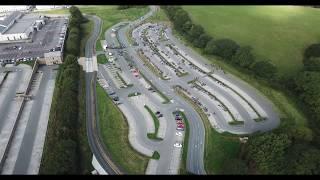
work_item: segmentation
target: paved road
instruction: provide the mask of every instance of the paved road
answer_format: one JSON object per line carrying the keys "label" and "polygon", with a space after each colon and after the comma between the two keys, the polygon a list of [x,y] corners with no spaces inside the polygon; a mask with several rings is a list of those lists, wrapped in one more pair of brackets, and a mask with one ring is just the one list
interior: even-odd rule
{"label": "paved road", "polygon": [[[87,72],[85,76],[86,82],[86,110],[87,128],[87,132],[89,144],[92,152],[99,163],[105,171],[109,174],[120,174],[122,173],[120,169],[114,165],[109,156],[105,150],[104,146],[100,138],[100,132],[98,119],[98,115],[96,105],[96,81],[97,71]],[[85,55],[87,60],[92,61],[92,57],[95,56],[95,45],[100,33],[101,25],[101,19],[95,16],[90,16],[94,21],[94,29],[91,36],[88,40],[86,44],[85,51]],[[93,63],[91,61],[91,66]]]}
{"label": "paved road", "polygon": [[28,168],[29,168],[32,156],[33,147],[35,146],[35,143],[42,143],[40,142],[35,142],[36,134],[40,127],[38,127],[39,122],[41,113],[40,112],[44,103],[44,99],[46,95],[49,81],[55,79],[56,75],[56,71],[52,70],[57,67],[55,66],[41,66],[38,71],[39,71],[43,74],[42,77],[39,88],[36,94],[33,98],[33,103],[30,114],[28,122],[23,137],[22,143],[20,147],[18,156],[14,167],[13,174],[28,174]]}

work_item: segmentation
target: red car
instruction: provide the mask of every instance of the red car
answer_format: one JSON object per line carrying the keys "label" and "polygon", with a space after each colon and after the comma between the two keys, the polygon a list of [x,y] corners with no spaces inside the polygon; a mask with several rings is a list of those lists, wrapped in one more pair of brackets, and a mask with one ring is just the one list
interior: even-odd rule
{"label": "red car", "polygon": [[184,123],[180,120],[177,120],[176,123],[178,124],[182,124]]}
{"label": "red car", "polygon": [[184,128],[184,125],[182,124],[177,124],[177,127],[180,128]]}

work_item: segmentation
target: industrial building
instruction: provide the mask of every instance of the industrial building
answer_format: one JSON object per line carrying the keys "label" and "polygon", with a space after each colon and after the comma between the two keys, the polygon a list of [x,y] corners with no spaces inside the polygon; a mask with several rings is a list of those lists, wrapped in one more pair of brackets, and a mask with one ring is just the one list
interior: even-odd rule
{"label": "industrial building", "polygon": [[7,16],[0,19],[0,64],[2,65],[10,63],[14,64],[23,61],[27,61],[38,60],[40,64],[45,64],[49,65],[62,63],[64,45],[68,24],[68,17],[53,17],[40,15],[39,13],[24,13],[17,11],[15,11],[7,14]]}
{"label": "industrial building", "polygon": [[28,40],[32,40],[32,36],[34,31],[39,31],[43,25],[45,25],[45,20],[44,16],[32,14],[24,14],[18,11],[14,11],[0,20],[0,43],[6,43],[19,42]]}

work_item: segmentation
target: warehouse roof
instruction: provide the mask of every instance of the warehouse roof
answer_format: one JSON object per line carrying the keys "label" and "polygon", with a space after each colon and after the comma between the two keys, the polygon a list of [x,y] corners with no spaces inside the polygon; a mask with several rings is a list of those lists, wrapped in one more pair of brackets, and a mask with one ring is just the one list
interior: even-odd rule
{"label": "warehouse roof", "polygon": [[11,13],[2,20],[0,20],[0,26],[4,27],[8,27],[11,23],[13,21],[19,18],[22,14],[22,13],[18,11],[15,11]]}
{"label": "warehouse roof", "polygon": [[7,34],[12,34],[23,33],[29,28],[34,25],[35,21],[39,19],[40,19],[38,15],[30,14],[26,14],[19,19],[4,33]]}

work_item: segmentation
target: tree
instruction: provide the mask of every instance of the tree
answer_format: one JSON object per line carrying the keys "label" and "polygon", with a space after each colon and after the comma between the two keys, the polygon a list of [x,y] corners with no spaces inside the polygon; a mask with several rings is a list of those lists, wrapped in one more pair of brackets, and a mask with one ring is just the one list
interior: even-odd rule
{"label": "tree", "polygon": [[174,26],[177,30],[181,31],[183,26],[187,21],[191,21],[188,14],[185,10],[181,9],[178,9],[175,13],[175,15],[173,17],[173,22]]}
{"label": "tree", "polygon": [[303,62],[304,64],[304,69],[308,71],[320,71],[320,57],[312,57],[314,56],[308,58],[304,58]]}
{"label": "tree", "polygon": [[289,160],[288,161],[286,168],[286,174],[299,174],[303,175],[308,174],[312,175],[313,174],[319,174],[320,172],[320,150],[308,144],[296,144],[291,147],[289,151],[286,155],[285,159]]}
{"label": "tree", "polygon": [[304,54],[304,58],[316,57],[320,57],[320,44],[313,44],[311,45],[305,49]]}
{"label": "tree", "polygon": [[202,34],[198,37],[200,38],[195,38],[193,42],[193,45],[196,47],[201,48],[205,48],[207,43],[212,39],[212,37],[205,33]]}
{"label": "tree", "polygon": [[290,134],[293,138],[295,141],[304,142],[311,142],[313,138],[313,134],[312,130],[308,128],[303,126],[298,126],[300,127],[295,127],[290,130]]}
{"label": "tree", "polygon": [[183,24],[182,29],[182,30],[185,34],[186,33],[191,29],[192,25],[193,24],[189,21],[187,21]]}
{"label": "tree", "polygon": [[248,152],[249,160],[254,161],[259,171],[264,174],[283,174],[283,168],[285,165],[284,160],[286,159],[284,158],[287,148],[291,145],[291,141],[288,135],[284,133],[277,134],[272,132],[268,132],[270,133],[265,133],[260,135],[254,136],[249,140],[248,148]]}
{"label": "tree", "polygon": [[315,121],[320,121],[320,72],[306,71],[298,73],[294,79],[294,89],[298,97],[307,105],[307,109],[313,113],[311,114],[315,119]]}
{"label": "tree", "polygon": [[[80,25],[85,19],[82,14],[80,10],[75,6],[71,6],[69,10],[69,11],[71,15],[71,21],[73,22],[72,25],[74,24],[75,25]],[[71,25],[71,22],[70,23]]]}
{"label": "tree", "polygon": [[251,50],[252,48],[248,46],[243,46],[245,47],[240,47],[232,57],[231,62],[245,68],[249,68],[252,63],[253,65],[254,59],[254,58],[251,52]]}
{"label": "tree", "polygon": [[205,47],[204,52],[207,54],[212,54],[212,53],[216,47],[215,46],[215,42],[212,38],[210,41],[209,40]]}
{"label": "tree", "polygon": [[192,26],[189,31],[188,34],[188,38],[190,42],[191,42],[196,39],[199,38],[200,35],[204,33],[204,28],[203,30],[202,26],[194,24],[192,24]]}
{"label": "tree", "polygon": [[231,60],[231,58],[236,52],[239,47],[239,45],[235,42],[233,40],[227,39],[220,39],[215,41],[214,42],[214,46],[211,47],[212,52],[211,50],[210,54],[213,54],[221,57],[227,60]]}
{"label": "tree", "polygon": [[247,174],[248,168],[245,162],[239,158],[234,158],[232,159],[227,159],[223,162],[222,169],[222,174],[226,174],[239,175]]}
{"label": "tree", "polygon": [[264,61],[259,61],[254,64],[253,68],[252,68],[256,75],[257,75],[264,78],[273,78],[275,75],[277,71],[276,67],[268,61],[266,60],[262,60]]}

